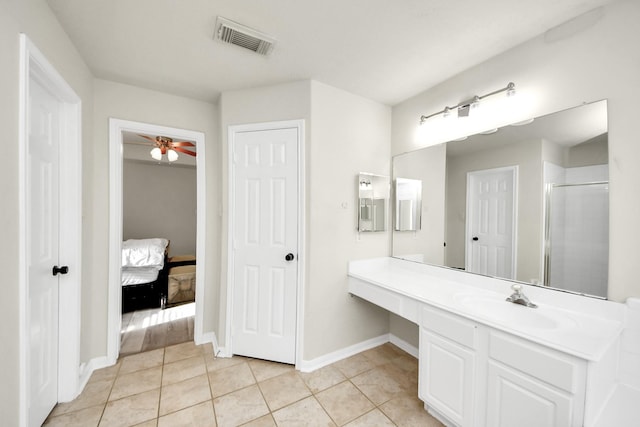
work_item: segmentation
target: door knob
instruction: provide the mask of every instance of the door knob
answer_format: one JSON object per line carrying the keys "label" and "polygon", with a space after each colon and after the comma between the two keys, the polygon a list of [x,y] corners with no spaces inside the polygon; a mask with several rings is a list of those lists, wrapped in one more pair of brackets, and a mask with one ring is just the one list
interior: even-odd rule
{"label": "door knob", "polygon": [[294,260],[295,256],[293,255],[295,254],[289,253],[285,256],[285,260],[287,261],[291,261]]}
{"label": "door knob", "polygon": [[53,266],[52,272],[53,276],[55,276],[59,274],[68,274],[69,268],[68,266],[63,266],[59,267],[57,266]]}

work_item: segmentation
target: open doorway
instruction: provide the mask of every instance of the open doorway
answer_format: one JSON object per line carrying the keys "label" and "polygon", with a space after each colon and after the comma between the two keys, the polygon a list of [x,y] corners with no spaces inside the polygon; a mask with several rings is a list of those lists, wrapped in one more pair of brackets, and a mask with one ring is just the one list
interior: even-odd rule
{"label": "open doorway", "polygon": [[160,135],[149,135],[125,131],[123,135],[123,226],[122,309],[120,357],[194,340],[196,265],[197,180],[196,143],[192,140],[178,140]]}
{"label": "open doorway", "polygon": [[204,134],[197,132],[142,123],[110,119],[110,234],[108,358],[112,364],[120,356],[186,341],[202,342],[202,316],[201,302],[204,295],[202,263],[198,263],[197,259],[204,259],[205,180],[204,175]]}

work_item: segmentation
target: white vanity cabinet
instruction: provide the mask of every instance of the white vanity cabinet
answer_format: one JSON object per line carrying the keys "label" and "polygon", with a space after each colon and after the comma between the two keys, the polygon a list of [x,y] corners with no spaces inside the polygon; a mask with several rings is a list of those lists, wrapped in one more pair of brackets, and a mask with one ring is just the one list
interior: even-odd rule
{"label": "white vanity cabinet", "polygon": [[420,324],[419,373],[419,396],[432,414],[448,424],[464,427],[472,426],[511,427],[566,427],[583,425],[587,362],[583,360],[508,334],[449,312],[426,305],[421,309]]}
{"label": "white vanity cabinet", "polygon": [[419,356],[419,396],[426,404],[428,410],[439,418],[444,417],[461,426],[474,426],[474,400],[477,394],[476,379],[477,347],[477,324],[468,320],[431,307],[426,306],[421,310]]}
{"label": "white vanity cabinet", "polygon": [[449,426],[468,427],[559,427],[595,426],[594,420],[611,389],[611,377],[615,375],[616,344],[621,334],[624,315],[618,304],[561,293],[550,294],[548,290],[532,287],[527,290],[528,296],[539,305],[537,309],[519,306],[505,301],[513,283],[397,259],[378,259],[354,261],[349,264],[349,293],[385,308],[419,326],[419,396],[428,411]]}
{"label": "white vanity cabinet", "polygon": [[587,362],[577,358],[495,330],[489,330],[489,336],[486,404],[487,410],[486,426],[552,427],[583,426]]}

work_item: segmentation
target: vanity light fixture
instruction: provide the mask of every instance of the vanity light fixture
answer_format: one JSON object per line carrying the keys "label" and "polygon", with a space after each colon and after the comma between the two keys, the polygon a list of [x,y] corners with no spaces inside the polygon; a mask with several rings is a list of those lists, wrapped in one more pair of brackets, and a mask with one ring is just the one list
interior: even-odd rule
{"label": "vanity light fixture", "polygon": [[478,107],[482,99],[504,92],[506,92],[506,96],[512,96],[516,94],[514,82],[509,82],[506,87],[494,91],[481,96],[475,96],[452,107],[446,106],[443,110],[427,115],[421,115],[420,120],[420,125],[430,118],[442,114],[444,118],[450,115],[452,110],[457,110],[458,117],[468,117],[471,110]]}

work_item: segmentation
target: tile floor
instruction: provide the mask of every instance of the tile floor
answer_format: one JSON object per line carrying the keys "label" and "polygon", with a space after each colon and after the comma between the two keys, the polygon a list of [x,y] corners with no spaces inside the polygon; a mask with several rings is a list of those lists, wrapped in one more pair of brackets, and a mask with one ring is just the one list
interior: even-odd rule
{"label": "tile floor", "polygon": [[363,352],[310,373],[295,371],[293,366],[242,357],[214,358],[211,345],[196,346],[192,341],[121,358],[115,366],[95,371],[82,394],[74,401],[56,405],[45,426],[138,426],[142,427],[211,426],[351,426],[442,426],[425,411],[417,396],[417,360],[389,343]]}

